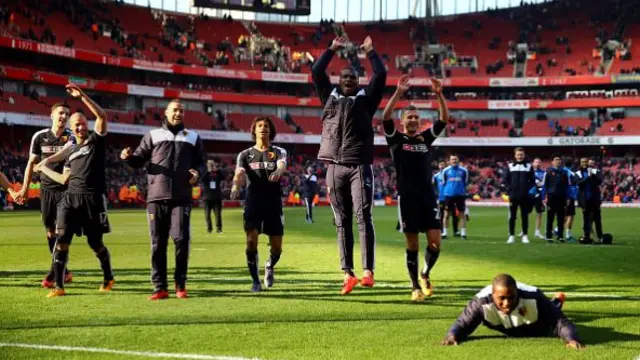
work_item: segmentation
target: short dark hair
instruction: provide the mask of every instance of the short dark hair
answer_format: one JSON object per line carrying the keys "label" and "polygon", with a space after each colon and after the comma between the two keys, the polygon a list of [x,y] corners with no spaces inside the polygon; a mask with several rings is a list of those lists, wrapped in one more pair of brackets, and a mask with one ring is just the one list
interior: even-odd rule
{"label": "short dark hair", "polygon": [[348,71],[353,72],[358,78],[358,72],[355,67],[351,66],[348,66],[341,69],[340,72],[341,74],[344,71]]}
{"label": "short dark hair", "polygon": [[505,273],[497,275],[493,278],[492,283],[492,287],[500,286],[513,287],[517,287],[517,284],[515,280],[511,275]]}
{"label": "short dark hair", "polygon": [[552,155],[551,159],[554,160],[556,158],[560,158],[562,161],[562,155],[558,153],[556,153]]}
{"label": "short dark hair", "polygon": [[449,156],[449,160],[450,158],[455,156],[455,157],[459,158],[459,156],[455,153],[451,153]]}
{"label": "short dark hair", "polygon": [[277,134],[274,123],[271,117],[269,116],[258,116],[256,117],[255,117],[252,123],[250,128],[251,136],[253,141],[256,141],[255,128],[257,123],[261,121],[266,121],[269,125],[270,130],[270,134],[269,138],[272,142]]}
{"label": "short dark hair", "polygon": [[514,149],[514,153],[519,152],[523,152],[525,151],[523,147],[517,147]]}
{"label": "short dark hair", "polygon": [[410,111],[418,111],[418,108],[416,106],[412,105],[408,105],[401,109],[401,113],[403,116],[405,112]]}
{"label": "short dark hair", "polygon": [[540,157],[536,157],[532,160],[536,161],[534,160],[538,160],[542,161],[542,158]]}
{"label": "short dark hair", "polygon": [[170,100],[167,104],[167,106],[172,103],[174,103],[183,104],[182,100],[178,98],[174,98]]}
{"label": "short dark hair", "polygon": [[51,112],[53,113],[57,107],[62,107],[67,109],[70,110],[70,108],[68,104],[63,102],[59,102],[54,104],[51,106]]}

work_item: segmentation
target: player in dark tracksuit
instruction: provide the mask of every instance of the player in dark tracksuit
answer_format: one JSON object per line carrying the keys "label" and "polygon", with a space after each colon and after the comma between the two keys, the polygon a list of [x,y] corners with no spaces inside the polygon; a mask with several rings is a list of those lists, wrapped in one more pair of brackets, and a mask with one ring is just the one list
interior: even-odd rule
{"label": "player in dark tracksuit", "polygon": [[140,144],[133,153],[130,148],[123,149],[120,158],[133,168],[147,167],[148,190],[147,197],[147,216],[150,230],[152,259],[152,282],[155,290],[149,299],[154,300],[169,298],[167,279],[167,249],[169,235],[173,238],[175,246],[175,267],[174,278],[177,298],[187,298],[186,285],[189,253],[190,249],[190,219],[192,195],[192,187],[197,185],[204,170],[205,153],[202,140],[196,132],[185,129],[183,124],[184,106],[180,100],[174,99],[167,106],[162,127],[149,131],[142,139]]}
{"label": "player in dark tracksuit", "polygon": [[502,274],[494,278],[491,285],[487,286],[475,296],[455,322],[442,342],[443,346],[457,345],[466,340],[481,323],[493,330],[499,331],[509,337],[542,337],[554,334],[562,339],[568,348],[580,349],[585,347],[578,337],[575,325],[561,311],[566,296],[562,293],[558,293],[551,299],[547,298],[539,289],[522,283],[518,283],[510,275]]}
{"label": "player in dark tracksuit", "polygon": [[56,224],[57,238],[53,254],[55,287],[47,296],[56,297],[65,295],[64,284],[66,266],[70,244],[74,235],[86,235],[87,241],[101,264],[104,279],[99,291],[110,292],[114,284],[109,251],[103,242],[103,234],[110,232],[106,209],[106,185],[105,174],[106,148],[104,138],[107,132],[106,112],[92,100],[75,84],[71,84],[66,87],[70,95],[76,98],[80,98],[96,117],[93,133],[89,133],[87,119],[82,113],[75,113],[70,118],[70,125],[77,142],[68,155],[61,174],[49,167],[50,158],[37,165],[37,169],[41,171],[51,179],[61,184],[68,184],[68,188],[63,198],[58,205]]}
{"label": "player in dark tracksuit", "polygon": [[203,200],[205,207],[205,219],[208,233],[212,232],[211,212],[214,212],[216,228],[216,232],[221,235],[222,231],[222,218],[221,214],[222,208],[222,201],[221,186],[225,176],[222,170],[218,169],[217,164],[212,158],[207,161],[207,172],[203,175],[202,182],[204,188],[203,195]]}
{"label": "player in dark tracksuit", "polygon": [[580,161],[580,169],[575,173],[577,180],[577,185],[579,190],[578,195],[578,201],[579,205],[583,210],[583,237],[580,242],[588,244],[593,242],[591,236],[592,224],[595,223],[596,237],[600,242],[603,236],[601,216],[601,195],[600,186],[602,183],[602,173],[596,166],[595,161],[583,157]]}
{"label": "player in dark tracksuit", "polygon": [[302,185],[302,191],[305,203],[306,209],[306,223],[313,223],[313,202],[315,197],[318,192],[318,180],[317,176],[313,172],[313,168],[309,167],[307,170],[307,174],[305,174],[301,181]]}
{"label": "player in dark tracksuit", "polygon": [[[386,106],[383,115],[383,123],[386,140],[390,149],[397,175],[398,193],[398,207],[400,230],[404,233],[406,241],[406,264],[412,285],[412,302],[423,302],[425,296],[431,296],[433,292],[430,280],[430,274],[440,254],[442,223],[434,189],[430,182],[432,175],[429,148],[445,128],[449,115],[441,84],[438,80],[432,78],[433,90],[438,98],[441,118],[425,131],[418,133],[420,125],[420,115],[416,107],[410,106],[402,110],[401,119],[404,132],[397,132],[392,115],[397,102],[409,88],[409,76],[405,75],[399,80],[397,89]],[[427,233],[427,243],[425,254],[425,264],[422,272],[418,274],[419,233]]]}
{"label": "player in dark tracksuit", "polygon": [[529,243],[528,234],[528,220],[533,203],[533,196],[537,190],[535,183],[535,173],[532,164],[525,161],[525,153],[523,148],[519,147],[514,150],[515,161],[508,163],[504,182],[509,198],[509,237],[507,243],[510,244],[515,242],[515,226],[518,208],[521,210],[522,222],[522,243]]}
{"label": "player in dark tracksuit", "polygon": [[562,165],[562,158],[559,154],[552,157],[552,166],[547,169],[543,182],[543,190],[546,194],[547,208],[546,238],[547,242],[553,242],[553,225],[554,217],[557,217],[558,235],[558,241],[564,242],[563,233],[565,210],[568,204],[567,193],[570,179],[567,172]]}
{"label": "player in dark tracksuit", "polygon": [[360,240],[364,275],[360,284],[371,288],[374,284],[375,246],[375,235],[371,214],[373,203],[374,184],[372,164],[374,148],[373,143],[374,137],[372,119],[382,99],[386,81],[386,70],[380,57],[374,49],[370,37],[366,38],[362,47],[373,68],[373,74],[367,87],[360,88],[358,84],[358,76],[354,69],[348,68],[340,71],[339,86],[332,86],[326,70],[332,58],[337,50],[347,45],[347,40],[342,37],[335,39],[330,47],[317,59],[312,71],[312,78],[324,109],[322,113],[322,132],[318,159],[330,162],[327,171],[327,183],[330,202],[334,213],[340,257],[341,267],[345,275],[342,294],[350,293],[358,281],[353,271],[353,248],[354,240],[352,228],[353,214],[355,212]]}
{"label": "player in dark tracksuit", "polygon": [[249,272],[253,282],[251,291],[258,292],[263,290],[260,281],[258,270],[258,239],[260,232],[269,236],[270,256],[265,265],[265,285],[268,289],[274,285],[274,268],[281,257],[284,228],[284,217],[282,209],[282,191],[280,183],[280,178],[286,170],[287,160],[287,151],[271,144],[276,135],[276,131],[272,118],[264,116],[257,116],[251,126],[252,138],[256,141],[255,145],[239,153],[237,161],[231,194],[232,199],[238,199],[240,187],[244,185],[245,174],[249,180],[249,184],[244,204],[243,220],[246,237],[246,255]]}
{"label": "player in dark tracksuit", "polygon": [[[68,150],[76,142],[72,131],[66,128],[69,115],[69,106],[63,103],[56,103],[51,108],[52,127],[38,131],[32,136],[29,154],[29,159],[25,169],[23,185],[15,198],[16,202],[20,204],[24,203],[32,176],[34,166],[39,162],[50,157],[57,161],[49,161],[49,165],[55,172],[62,173],[64,165],[64,160]],[[57,206],[64,196],[67,186],[56,182],[44,174],[40,174],[41,191],[40,196],[41,218],[45,228],[50,254],[53,254],[56,238],[56,232]],[[42,287],[49,288],[54,288],[54,268],[53,257],[49,271],[41,283]],[[66,283],[71,282],[73,277],[70,271],[65,271]]]}

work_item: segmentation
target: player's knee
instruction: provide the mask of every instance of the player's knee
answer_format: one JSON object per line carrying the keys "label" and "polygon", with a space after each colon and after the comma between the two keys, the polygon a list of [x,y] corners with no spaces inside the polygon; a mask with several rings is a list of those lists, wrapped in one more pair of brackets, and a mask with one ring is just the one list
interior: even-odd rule
{"label": "player's knee", "polygon": [[417,238],[411,238],[407,237],[406,240],[406,248],[409,250],[414,251],[418,251],[419,249],[419,242]]}
{"label": "player's knee", "polygon": [[56,250],[61,251],[68,251],[69,249],[69,244],[65,243],[61,243],[59,242],[57,243],[56,244]]}
{"label": "player's knee", "polygon": [[47,229],[46,233],[47,237],[47,238],[51,239],[55,238],[57,234],[55,229]]}

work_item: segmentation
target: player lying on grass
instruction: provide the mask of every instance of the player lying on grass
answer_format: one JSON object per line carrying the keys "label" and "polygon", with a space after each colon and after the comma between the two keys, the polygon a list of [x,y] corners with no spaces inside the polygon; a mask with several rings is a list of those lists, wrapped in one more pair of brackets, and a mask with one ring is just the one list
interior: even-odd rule
{"label": "player lying on grass", "polygon": [[58,214],[56,227],[57,237],[53,254],[55,287],[47,297],[65,296],[64,284],[66,263],[68,259],[69,247],[74,234],[87,236],[87,241],[98,259],[104,274],[104,280],[99,291],[110,291],[114,283],[109,251],[103,242],[103,234],[110,232],[106,211],[106,192],[105,169],[106,148],[104,138],[107,132],[106,115],[105,111],[91,99],[76,84],[68,84],[67,91],[73,98],[80,98],[96,118],[93,132],[89,133],[87,119],[82,113],[74,113],[70,118],[70,126],[78,144],[68,152],[62,174],[50,168],[49,158],[34,167],[34,171],[40,171],[57,183],[69,185],[58,207]]}
{"label": "player lying on grass", "polygon": [[[402,109],[401,118],[403,132],[398,132],[395,127],[392,116],[396,103],[409,88],[409,76],[405,75],[400,79],[396,90],[383,112],[383,123],[386,139],[390,149],[398,179],[398,210],[400,229],[405,234],[406,244],[406,264],[412,284],[412,301],[417,302],[424,301],[424,296],[432,296],[430,273],[440,254],[441,234],[441,217],[431,179],[432,175],[430,149],[432,144],[445,128],[448,117],[448,110],[440,82],[432,77],[433,91],[438,99],[441,114],[440,119],[428,129],[420,132],[420,114],[415,106],[409,106]],[[418,274],[419,233],[426,233],[428,244],[426,248],[424,269]]]}
{"label": "player lying on grass", "polygon": [[585,347],[578,338],[574,324],[563,314],[561,310],[565,297],[564,293],[559,293],[550,300],[537,288],[521,283],[516,283],[515,279],[507,274],[500,274],[493,279],[492,284],[480,291],[468,305],[456,321],[441,344],[444,346],[457,345],[466,339],[481,323],[490,328],[512,337],[524,337],[547,336],[552,333],[562,338],[568,348],[581,349]]}

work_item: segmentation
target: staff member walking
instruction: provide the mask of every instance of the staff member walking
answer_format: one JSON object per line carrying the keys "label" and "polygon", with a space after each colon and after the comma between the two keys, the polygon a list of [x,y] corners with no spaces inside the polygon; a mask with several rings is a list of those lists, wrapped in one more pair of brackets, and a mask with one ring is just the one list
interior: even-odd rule
{"label": "staff member walking", "polygon": [[165,299],[169,297],[167,281],[167,249],[169,234],[173,239],[175,246],[175,270],[174,277],[177,298],[187,298],[186,285],[190,238],[191,188],[197,184],[204,170],[204,148],[200,136],[195,132],[184,128],[184,106],[179,99],[174,99],[166,106],[164,123],[161,128],[153,129],[145,135],[137,149],[132,153],[131,148],[124,149],[121,153],[121,159],[134,168],[139,168],[147,164],[148,177],[147,213],[150,230],[152,250],[152,281],[155,288],[150,300]]}
{"label": "staff member walking", "polygon": [[207,171],[204,175],[202,181],[204,189],[203,197],[205,208],[205,219],[207,226],[207,232],[211,233],[213,229],[211,219],[211,213],[213,210],[215,218],[216,230],[217,234],[222,234],[222,219],[221,215],[222,207],[222,203],[221,186],[225,176],[222,170],[218,168],[218,165],[215,160],[209,159],[207,162]]}

